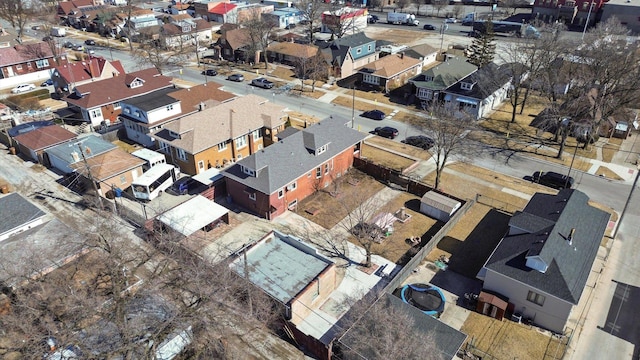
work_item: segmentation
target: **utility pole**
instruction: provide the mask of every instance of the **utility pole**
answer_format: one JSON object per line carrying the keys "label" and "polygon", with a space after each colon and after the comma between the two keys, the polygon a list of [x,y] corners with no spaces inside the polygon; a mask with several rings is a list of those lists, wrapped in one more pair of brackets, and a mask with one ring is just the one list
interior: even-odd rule
{"label": "utility pole", "polygon": [[92,185],[95,192],[96,198],[100,196],[95,180],[94,180],[92,175],[90,166],[85,156],[84,152],[82,148],[82,142],[78,142],[74,144],[77,145],[80,151],[87,173],[89,179]]}
{"label": "utility pole", "polygon": [[352,119],[351,126],[352,130],[354,128],[355,116],[355,81],[352,85]]}

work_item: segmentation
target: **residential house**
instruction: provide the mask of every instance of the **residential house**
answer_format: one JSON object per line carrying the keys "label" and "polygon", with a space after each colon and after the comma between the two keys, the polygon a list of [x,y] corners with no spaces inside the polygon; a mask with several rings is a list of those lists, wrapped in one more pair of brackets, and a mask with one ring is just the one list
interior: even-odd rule
{"label": "residential house", "polygon": [[390,91],[400,87],[407,83],[408,79],[417,75],[422,71],[422,60],[406,56],[402,53],[385,56],[358,69],[359,79],[362,84],[369,85],[382,89],[385,93],[389,93]]}
{"label": "residential house", "polygon": [[183,14],[187,14],[194,18],[196,17],[196,13],[194,4],[190,3],[183,3],[179,2],[174,4],[169,5],[167,10],[165,11],[168,13],[174,15]]}
{"label": "residential house", "polygon": [[67,60],[66,56],[60,54],[56,60],[56,55],[52,51],[50,46],[45,42],[36,42],[17,45],[12,47],[0,48],[0,79],[2,79],[3,87],[11,87],[23,83],[37,83],[49,78],[52,69],[57,65],[56,61],[61,64],[66,64]]}
{"label": "residential house", "polygon": [[115,8],[109,5],[98,5],[94,6],[88,6],[72,9],[68,14],[67,12],[65,23],[73,27],[85,31],[96,31],[99,27],[98,23],[100,17],[109,12],[115,12]]}
{"label": "residential house", "polygon": [[211,82],[184,89],[164,88],[151,93],[125,100],[121,104],[122,110],[119,120],[124,124],[128,138],[148,148],[156,148],[157,144],[150,134],[158,131],[165,124],[169,122],[204,109],[208,107],[212,107],[235,98],[234,94],[219,89],[220,85]]}
{"label": "residential house", "polygon": [[[97,2],[92,0],[68,0],[66,1],[61,1],[57,3],[57,15],[62,21],[71,26],[79,26],[79,21],[86,19],[90,19],[86,16],[84,16],[86,12],[96,9],[105,9],[105,8],[101,1]],[[91,17],[92,20],[95,17]]]}
{"label": "residential house", "polygon": [[[141,159],[130,154],[119,148],[114,149],[106,152],[86,159],[82,161],[70,164],[70,167],[83,177],[90,186],[95,186],[90,182],[94,182],[100,196],[107,196],[108,192],[118,189],[126,190],[134,180],[143,174],[142,168],[145,162]],[[84,151],[87,151],[85,147]]]}
{"label": "residential house", "polygon": [[[430,338],[433,344],[431,359],[459,359],[458,352],[467,338],[465,334],[431,316],[425,314],[417,308],[404,302],[399,298],[391,294],[385,294],[373,304],[372,308],[361,317],[355,323],[339,340],[337,346],[345,348],[343,359],[347,360],[356,359],[384,360],[375,352],[374,347],[368,348],[354,345],[362,342],[361,334],[371,334],[372,330],[363,328],[380,320],[374,314],[385,312],[404,315],[413,320],[403,328],[403,332],[412,336]],[[357,348],[361,351],[357,355],[347,349]]]}
{"label": "residential house", "polygon": [[[605,2],[606,5],[602,6],[601,11],[596,14],[600,16],[594,19],[597,22],[603,23],[607,22],[611,18],[615,17],[616,21],[628,28],[634,35],[640,33],[640,22],[637,21],[640,19],[640,7],[637,3],[626,0],[610,0]],[[592,17],[598,3],[594,3],[594,7],[592,11]]]}
{"label": "residential house", "polygon": [[[236,3],[232,3],[225,0],[225,1],[216,2],[217,4],[209,9],[206,14],[206,15],[202,17],[206,20],[221,23],[228,23],[237,24],[237,9],[238,5]],[[196,14],[197,12],[197,6],[196,8]]]}
{"label": "residential house", "polygon": [[[562,23],[570,27],[576,27],[583,30],[588,20],[587,26],[594,26],[596,22],[602,15],[602,9],[608,7],[608,0],[535,0],[533,5],[532,18],[540,20],[549,23],[557,22]],[[637,18],[634,18],[633,22],[637,22]]]}
{"label": "residential house", "polygon": [[120,61],[119,60],[109,61],[101,57],[93,57],[82,61],[67,63],[56,67],[51,75],[51,79],[54,87],[58,92],[68,92],[72,87],[99,80],[105,79],[125,74],[126,73]]}
{"label": "residential house", "polygon": [[252,55],[247,53],[251,45],[251,39],[248,30],[245,28],[238,28],[224,31],[214,47],[214,58],[223,59],[230,61],[235,61],[242,60],[247,61]]}
{"label": "residential house", "polygon": [[274,11],[274,6],[261,3],[237,2],[236,17],[235,19],[228,19],[228,21],[233,23],[240,24],[251,20],[256,18],[260,18],[264,19],[261,15],[270,13]]}
{"label": "residential house", "polygon": [[276,28],[283,29],[290,25],[295,25],[299,23],[304,17],[304,13],[297,8],[289,7],[285,7],[283,8],[278,8],[270,12],[263,13],[262,16],[263,20],[271,24],[274,24]]}
{"label": "residential house", "polygon": [[173,20],[172,22],[162,25],[160,29],[159,37],[163,46],[167,48],[181,48],[184,46],[208,46],[211,41],[212,33],[211,26],[206,20],[200,19],[194,19],[185,14],[186,18],[179,20]]}
{"label": "residential house", "polygon": [[305,60],[309,60],[318,54],[319,50],[317,46],[287,42],[272,42],[267,48],[267,55],[271,62],[278,62],[295,65],[298,64],[302,64]]}
{"label": "residential house", "polygon": [[14,29],[9,29],[9,31],[5,28],[4,27],[0,27],[0,48],[7,48],[15,46],[20,44],[17,34]]}
{"label": "residential house", "polygon": [[507,98],[509,89],[511,84],[510,77],[504,70],[494,63],[490,63],[464,78],[447,89],[443,91],[444,95],[445,106],[457,112],[463,113],[476,119],[482,118],[489,112],[501,105],[503,101]]}
{"label": "residential house", "polygon": [[[0,214],[3,220],[0,224],[0,243],[14,236],[44,223],[47,214],[34,205],[27,199],[18,193],[12,193],[0,197]],[[4,254],[2,251],[0,254]]]}
{"label": "residential house", "polygon": [[403,51],[407,57],[408,56],[422,60],[422,66],[425,67],[430,65],[436,62],[438,53],[438,49],[435,48],[427,44],[416,45],[411,47],[404,50]]}
{"label": "residential house", "polygon": [[338,36],[349,33],[352,34],[364,32],[368,24],[368,10],[364,8],[341,7],[337,9],[323,12],[321,16],[321,32],[335,34]]}
{"label": "residential house", "polygon": [[424,107],[434,101],[441,101],[445,90],[457,83],[457,82],[473,73],[477,70],[476,66],[467,62],[465,58],[457,57],[449,58],[444,62],[423,72],[408,81],[415,87],[415,95]]}
{"label": "residential house", "polygon": [[121,101],[153,92],[160,89],[173,87],[172,78],[161,75],[155,68],[151,68],[127,74],[120,74],[111,78],[95,81],[74,87],[71,93],[62,99],[69,105],[69,110],[76,112],[82,120],[94,127],[100,126],[103,122],[111,123],[116,121],[121,112]]}
{"label": "residential house", "polygon": [[336,118],[329,118],[287,137],[260,151],[255,152],[252,156],[240,160],[223,172],[227,180],[227,191],[235,203],[267,219],[274,219],[289,209],[294,209],[299,202],[319,189],[326,188],[337,178],[345,174],[353,164],[354,158],[360,156],[361,143],[367,135],[346,126],[347,120]]}
{"label": "residential house", "polygon": [[76,134],[65,129],[58,125],[40,127],[28,132],[20,134],[14,137],[14,141],[16,142],[21,153],[30,159],[39,163],[45,163],[43,155],[46,149],[50,148],[57,145],[75,140],[77,136]]}
{"label": "residential house", "polygon": [[198,174],[212,167],[220,168],[257,152],[270,143],[277,132],[283,129],[286,115],[284,111],[285,107],[271,103],[262,97],[254,95],[248,95],[189,115],[164,125],[162,129],[150,135],[158,142],[159,151],[167,154],[168,161],[180,167],[181,171],[193,175]]}
{"label": "residential house", "polygon": [[[579,302],[610,218],[610,214],[590,205],[588,196],[578,190],[564,189],[555,195],[542,193],[536,193],[523,210],[513,215],[509,222],[509,229],[477,276],[484,281],[483,290],[505,297],[516,315],[529,320],[538,326],[559,333],[564,333],[566,323],[573,309]],[[481,307],[482,312],[490,314],[493,310],[491,305]]]}
{"label": "residential house", "polygon": [[352,35],[348,35],[330,42],[317,43],[321,50],[329,66],[329,74],[339,79],[348,77],[356,73],[359,68],[377,60],[379,55],[376,49],[376,41],[369,38],[363,33],[357,33]]}
{"label": "residential house", "polygon": [[114,150],[117,146],[95,135],[90,135],[73,142],[64,143],[47,149],[44,155],[49,166],[55,169],[62,174],[69,174],[75,171],[70,165],[81,162],[86,159],[106,153],[106,152]]}
{"label": "residential house", "polygon": [[121,14],[120,17],[126,19],[124,28],[120,35],[126,36],[132,38],[136,38],[141,34],[141,30],[146,28],[150,28],[152,27],[157,28],[161,25],[161,21],[154,14],[153,10],[149,9],[136,9],[130,13],[130,17],[128,13]]}

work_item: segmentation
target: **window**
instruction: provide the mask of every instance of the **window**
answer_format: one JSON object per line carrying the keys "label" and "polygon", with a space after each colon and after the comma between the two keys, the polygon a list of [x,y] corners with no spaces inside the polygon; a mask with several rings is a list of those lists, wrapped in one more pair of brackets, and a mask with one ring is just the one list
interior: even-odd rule
{"label": "window", "polygon": [[225,142],[218,144],[218,151],[223,151],[227,149],[227,143]]}
{"label": "window", "polygon": [[142,86],[143,84],[142,80],[138,79],[135,80],[130,83],[130,88],[134,88]]}
{"label": "window", "polygon": [[464,90],[472,90],[473,86],[473,83],[462,82],[461,85],[461,89]]}
{"label": "window", "polygon": [[540,306],[543,306],[545,301],[545,297],[542,295],[531,291],[528,292],[527,300],[536,304]]}
{"label": "window", "polygon": [[16,70],[22,70],[22,66],[23,65],[20,64],[16,65]]}
{"label": "window", "polygon": [[256,193],[251,193],[247,196],[249,196],[249,199],[255,201],[256,199]]}
{"label": "window", "polygon": [[278,197],[279,199],[283,197],[284,195],[284,189],[280,189],[278,192]]}
{"label": "window", "polygon": [[95,110],[91,110],[90,113],[91,118],[97,118],[101,117],[101,110],[99,109],[93,109]]}
{"label": "window", "polygon": [[186,152],[182,149],[178,148],[176,150],[177,156],[180,160],[185,161],[187,160]]}
{"label": "window", "polygon": [[317,167],[316,170],[316,178],[320,178],[322,174],[321,167]]}
{"label": "window", "polygon": [[329,173],[329,164],[325,164],[324,167],[324,171],[325,175]]}
{"label": "window", "polygon": [[49,60],[47,59],[42,59],[40,60],[36,60],[36,67],[39,68],[49,67]]}
{"label": "window", "polygon": [[425,81],[433,81],[433,77],[431,76],[425,76]]}
{"label": "window", "polygon": [[204,162],[205,161],[201,160],[199,161],[198,162],[198,167],[199,171],[205,170],[204,169],[205,167]]}
{"label": "window", "polygon": [[260,135],[260,130],[259,129],[252,132],[254,142],[255,141],[256,141],[260,139],[261,133]]}
{"label": "window", "polygon": [[181,136],[177,133],[173,131],[169,130],[169,135],[174,138],[177,139],[181,138],[179,137]]}
{"label": "window", "polygon": [[370,74],[363,74],[363,82],[366,83],[378,85],[380,82],[380,78],[374,75]]}
{"label": "window", "polygon": [[128,114],[132,113],[131,112],[130,108],[126,107],[128,108],[124,108],[124,113]]}
{"label": "window", "polygon": [[371,52],[372,50],[372,45],[368,45],[368,51]]}
{"label": "window", "polygon": [[238,138],[235,140],[236,144],[236,148],[239,149],[245,147],[247,145],[246,140],[245,136]]}
{"label": "window", "polygon": [[433,93],[432,91],[424,88],[419,88],[418,93],[418,97],[422,99],[432,99]]}
{"label": "window", "polygon": [[120,180],[121,184],[125,184],[127,183],[127,179],[125,175],[121,175],[120,178]]}
{"label": "window", "polygon": [[246,167],[241,165],[241,169],[244,173],[249,175],[251,176],[255,176],[255,171]]}
{"label": "window", "polygon": [[166,111],[172,111],[173,109],[173,104],[168,105],[166,107]]}
{"label": "window", "polygon": [[113,106],[114,110],[122,108],[121,107],[121,103],[119,102],[115,102],[117,103],[113,103]]}
{"label": "window", "polygon": [[31,69],[32,67],[32,63],[30,62],[27,63],[27,68]]}
{"label": "window", "polygon": [[317,155],[319,155],[323,153],[327,150],[327,145],[323,145],[323,146],[317,149],[316,154]]}
{"label": "window", "polygon": [[289,191],[292,191],[296,189],[297,189],[297,182],[294,182],[292,183],[285,188]]}
{"label": "window", "polygon": [[164,153],[169,153],[169,148],[168,144],[163,142],[159,142],[159,150]]}

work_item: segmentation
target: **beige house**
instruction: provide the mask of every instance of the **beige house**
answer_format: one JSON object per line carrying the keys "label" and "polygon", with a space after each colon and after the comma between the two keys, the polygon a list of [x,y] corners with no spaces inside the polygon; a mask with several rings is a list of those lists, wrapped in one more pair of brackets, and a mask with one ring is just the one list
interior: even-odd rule
{"label": "beige house", "polygon": [[107,192],[117,188],[123,190],[129,187],[133,181],[143,174],[142,166],[145,162],[141,159],[130,154],[119,148],[104,153],[72,164],[69,166],[84,177],[91,187],[91,179],[94,182],[100,196],[106,196]]}
{"label": "beige house", "polygon": [[410,78],[419,74],[422,69],[422,61],[405,55],[404,53],[388,55],[362,67],[358,71],[360,77],[360,81],[364,84],[380,87],[386,93],[391,91],[406,84]]}
{"label": "beige house", "polygon": [[195,113],[179,119],[166,125],[152,136],[157,142],[160,151],[166,154],[168,161],[180,167],[182,172],[194,175],[213,167],[220,168],[231,164],[258,151],[272,143],[275,135],[284,128],[286,118],[285,107],[271,103],[266,99],[256,95],[247,95]]}

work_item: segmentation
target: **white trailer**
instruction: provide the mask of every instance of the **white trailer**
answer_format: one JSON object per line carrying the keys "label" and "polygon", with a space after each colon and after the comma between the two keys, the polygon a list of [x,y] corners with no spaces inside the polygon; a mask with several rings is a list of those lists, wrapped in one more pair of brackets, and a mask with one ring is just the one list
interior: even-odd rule
{"label": "white trailer", "polygon": [[387,13],[387,23],[392,24],[400,24],[412,26],[417,26],[419,25],[419,21],[415,19],[415,15],[403,13],[398,13],[394,12],[392,13]]}
{"label": "white trailer", "polygon": [[65,37],[66,35],[66,30],[65,28],[53,27],[51,30],[50,34],[53,36],[60,37]]}

